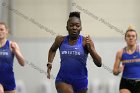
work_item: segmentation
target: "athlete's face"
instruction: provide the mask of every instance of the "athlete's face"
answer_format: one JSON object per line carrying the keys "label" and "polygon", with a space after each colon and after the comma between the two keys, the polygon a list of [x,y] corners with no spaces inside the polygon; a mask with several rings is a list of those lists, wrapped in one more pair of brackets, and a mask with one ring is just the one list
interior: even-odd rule
{"label": "athlete's face", "polygon": [[79,18],[75,17],[71,17],[68,21],[67,25],[67,29],[70,36],[70,37],[75,38],[77,38],[79,35],[82,28],[81,26],[81,22]]}
{"label": "athlete's face", "polygon": [[0,24],[0,39],[2,39],[6,38],[7,34],[8,34],[8,31],[5,26],[6,25]]}
{"label": "athlete's face", "polygon": [[127,45],[130,45],[131,46],[136,44],[137,37],[136,32],[132,31],[128,31],[126,34],[125,38]]}

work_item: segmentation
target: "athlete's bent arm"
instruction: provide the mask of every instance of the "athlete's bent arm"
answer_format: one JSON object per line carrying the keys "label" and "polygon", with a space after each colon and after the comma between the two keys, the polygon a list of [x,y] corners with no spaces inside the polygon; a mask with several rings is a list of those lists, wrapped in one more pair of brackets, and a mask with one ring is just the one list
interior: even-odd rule
{"label": "athlete's bent arm", "polygon": [[95,48],[94,44],[89,35],[88,37],[87,35],[86,39],[86,43],[88,51],[93,59],[94,62],[96,66],[101,67],[102,66],[102,62],[101,58],[96,51]]}
{"label": "athlete's bent arm", "polygon": [[102,65],[101,57],[98,55],[94,47],[93,49],[91,46],[90,52],[89,52],[91,56],[92,57],[94,62],[96,66],[101,67]]}
{"label": "athlete's bent arm", "polygon": [[121,73],[121,69],[120,65],[122,53],[122,50],[119,50],[116,55],[115,64],[114,62],[113,74],[115,75],[119,75],[117,74]]}
{"label": "athlete's bent arm", "polygon": [[51,79],[50,78],[50,72],[52,67],[52,63],[55,56],[56,52],[60,45],[62,41],[62,36],[58,36],[55,38],[55,42],[54,42],[49,50],[48,57],[47,70],[47,74],[48,72],[47,78]]}
{"label": "athlete's bent arm", "polygon": [[25,64],[25,61],[23,56],[17,43],[12,41],[11,40],[10,44],[12,51],[16,57],[18,61],[18,63],[22,66],[26,65]]}

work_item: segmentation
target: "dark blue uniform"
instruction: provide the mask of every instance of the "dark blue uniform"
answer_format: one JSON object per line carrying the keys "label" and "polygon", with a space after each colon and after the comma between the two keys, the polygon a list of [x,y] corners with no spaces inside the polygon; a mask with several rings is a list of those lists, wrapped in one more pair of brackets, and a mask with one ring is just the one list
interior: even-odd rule
{"label": "dark blue uniform", "polygon": [[61,64],[60,69],[57,76],[56,80],[56,84],[58,82],[64,82],[72,85],[72,86],[74,90],[74,91],[78,91],[82,90],[87,89],[88,81],[87,76],[88,78],[86,64],[88,53],[83,47],[83,36],[80,35],[76,43],[77,44],[71,45],[68,43],[68,37],[70,36],[66,36],[63,41],[59,49],[60,50]]}
{"label": "dark blue uniform", "polygon": [[5,45],[4,46],[0,48],[0,84],[2,84],[4,88],[4,91],[9,91],[14,90],[16,86],[15,81],[13,69],[13,65],[14,55],[11,51],[10,48],[10,42],[11,41],[7,40]]}

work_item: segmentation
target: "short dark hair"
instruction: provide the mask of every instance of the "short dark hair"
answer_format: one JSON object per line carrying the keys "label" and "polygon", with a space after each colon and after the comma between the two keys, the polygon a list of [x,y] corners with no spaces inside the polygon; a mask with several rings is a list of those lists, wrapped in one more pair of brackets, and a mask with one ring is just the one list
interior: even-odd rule
{"label": "short dark hair", "polygon": [[76,11],[72,12],[70,12],[68,21],[67,22],[67,26],[68,24],[68,23],[70,19],[70,18],[75,17],[79,19],[81,22],[80,16],[80,12]]}
{"label": "short dark hair", "polygon": [[75,12],[70,12],[69,17],[69,18],[72,17],[76,17],[80,19],[80,12],[74,11]]}

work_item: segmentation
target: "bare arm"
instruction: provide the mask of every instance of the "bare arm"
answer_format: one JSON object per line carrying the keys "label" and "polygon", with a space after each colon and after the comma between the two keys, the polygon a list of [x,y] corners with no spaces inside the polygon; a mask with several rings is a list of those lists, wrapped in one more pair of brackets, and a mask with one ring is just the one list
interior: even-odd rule
{"label": "bare arm", "polygon": [[11,40],[10,45],[11,49],[14,54],[15,55],[18,62],[21,66],[24,66],[25,65],[25,61],[23,56],[17,43],[12,41]]}
{"label": "bare arm", "polygon": [[96,66],[101,67],[102,65],[101,57],[99,56],[95,49],[93,41],[91,40],[90,36],[87,36],[85,39],[85,44],[88,51],[93,59],[94,62]]}
{"label": "bare arm", "polygon": [[121,69],[120,65],[122,53],[123,50],[119,50],[116,55],[115,64],[114,62],[113,74],[115,75],[119,75],[117,74],[121,73]]}
{"label": "bare arm", "polygon": [[50,72],[52,67],[52,63],[54,59],[56,52],[60,45],[63,40],[63,36],[57,36],[55,39],[55,41],[52,45],[50,49],[49,48],[48,58],[47,69],[48,67],[47,71],[48,75],[47,76],[50,80]]}

